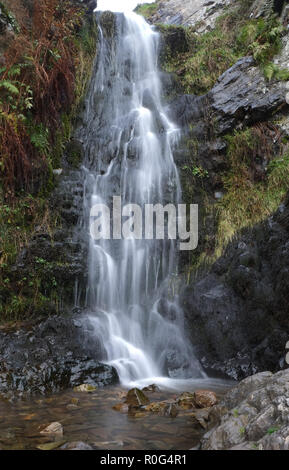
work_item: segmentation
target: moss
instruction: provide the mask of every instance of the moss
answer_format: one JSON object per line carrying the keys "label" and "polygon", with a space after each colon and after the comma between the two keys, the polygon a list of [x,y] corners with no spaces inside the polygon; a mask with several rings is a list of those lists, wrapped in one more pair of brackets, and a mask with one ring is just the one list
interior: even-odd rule
{"label": "moss", "polygon": [[115,34],[116,28],[115,15],[110,11],[107,11],[103,12],[100,19],[100,23],[103,31],[104,36],[107,38],[113,38]]}
{"label": "moss", "polygon": [[83,159],[83,145],[78,141],[74,139],[68,143],[68,144],[66,148],[66,159],[69,165],[74,168],[79,168],[80,165]]}
{"label": "moss", "polygon": [[[186,39],[183,43],[190,50],[186,51],[179,49],[177,53],[170,53],[169,49],[163,58],[162,65],[166,71],[176,73],[184,92],[200,95],[206,93],[213,87],[219,76],[234,64],[240,58],[247,55],[253,55],[267,77],[287,80],[288,70],[277,70],[276,66],[272,68],[271,61],[275,54],[279,52],[282,44],[281,40],[284,29],[275,16],[264,19],[248,19],[244,12],[244,2],[241,2],[238,7],[230,10],[218,18],[214,30],[201,34],[196,34],[196,27],[181,27],[184,31],[183,35]],[[165,39],[166,37],[166,29],[162,28]]]}
{"label": "moss", "polygon": [[158,8],[158,2],[153,2],[155,3],[146,3],[138,5],[135,9],[135,12],[145,17],[145,18],[149,18],[155,14],[157,12]]}
{"label": "moss", "polygon": [[[181,174],[184,202],[189,204],[193,202],[199,205],[199,246],[194,252],[188,253],[187,258],[181,260],[188,279],[191,281],[200,272],[207,269],[216,259],[222,255],[228,243],[245,228],[254,226],[267,218],[277,210],[288,191],[289,171],[289,151],[288,140],[283,138],[278,127],[278,123],[269,123],[263,122],[226,136],[227,148],[226,153],[222,160],[222,171],[213,172],[208,168],[208,176],[204,177],[204,169],[201,163],[206,164],[206,159],[200,160],[198,144],[194,139],[190,138],[185,142],[188,153],[185,164],[182,168]],[[214,197],[214,191],[216,181],[223,195],[217,202]]]}
{"label": "moss", "polygon": [[[224,185],[226,192],[218,208],[219,215],[217,256],[221,254],[223,249],[236,233],[245,227],[250,227],[265,219],[277,209],[288,190],[289,166],[289,154],[288,147],[280,142],[280,155],[274,158],[273,144],[268,146],[264,139],[264,134],[256,131],[256,127],[239,132],[235,132],[233,136],[228,136],[228,157],[230,168],[223,178]],[[254,161],[262,152],[267,160],[267,168],[258,180],[258,174],[254,173]]]}

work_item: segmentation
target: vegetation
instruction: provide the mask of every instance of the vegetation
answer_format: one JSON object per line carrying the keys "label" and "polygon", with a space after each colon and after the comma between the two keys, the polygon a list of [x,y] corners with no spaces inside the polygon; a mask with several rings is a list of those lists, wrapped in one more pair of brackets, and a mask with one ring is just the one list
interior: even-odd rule
{"label": "vegetation", "polygon": [[[223,248],[239,230],[245,227],[250,227],[263,220],[276,210],[288,190],[289,160],[289,150],[287,145],[282,145],[279,158],[273,158],[273,139],[266,138],[266,124],[259,125],[236,133],[227,137],[228,145],[228,156],[230,167],[229,171],[224,175],[223,180],[226,193],[219,205],[219,215],[218,246],[220,255]],[[257,172],[263,165],[265,166],[265,173]]]}
{"label": "vegetation", "polygon": [[54,185],[53,168],[60,168],[63,152],[70,139],[74,119],[85,92],[94,57],[97,34],[93,19],[84,16],[84,9],[67,0],[34,0],[33,17],[28,13],[29,22],[21,13],[23,24],[18,20],[17,32],[2,52],[5,58],[4,64],[0,69],[0,250],[0,316],[1,320],[14,319],[39,313],[52,312],[58,308],[62,289],[55,278],[54,272],[61,270],[64,260],[56,258],[54,263],[38,260],[28,268],[28,273],[21,275],[12,268],[18,255],[28,244],[35,233],[47,233],[53,240],[53,232],[60,222],[57,212],[51,213],[47,197]]}
{"label": "vegetation", "polygon": [[64,144],[59,142],[59,132],[64,133],[63,115],[69,115],[79,96],[83,91],[83,76],[86,66],[84,56],[91,46],[83,31],[83,10],[66,0],[41,0],[34,3],[34,11],[30,31],[22,26],[5,53],[5,66],[0,69],[0,168],[4,199],[13,199],[20,189],[34,192],[47,185],[51,176],[51,169],[59,164],[57,149]]}
{"label": "vegetation", "polygon": [[136,7],[135,12],[147,18],[151,17],[154,13],[155,14],[158,8],[158,3],[156,2],[152,3],[148,3],[140,4]]}
{"label": "vegetation", "polygon": [[[176,54],[167,46],[163,64],[166,71],[176,73],[184,92],[200,95],[209,91],[221,74],[234,64],[240,58],[247,55],[252,55],[256,61],[264,71],[265,77],[269,80],[274,79],[285,80],[289,79],[289,70],[280,69],[272,63],[273,56],[281,50],[281,40],[284,28],[273,14],[269,18],[247,19],[247,2],[243,0],[239,4],[238,8],[232,9],[217,19],[216,26],[213,30],[202,34],[196,32],[200,26],[184,28],[189,48],[190,50]],[[160,29],[165,36],[171,27],[160,25]]]}

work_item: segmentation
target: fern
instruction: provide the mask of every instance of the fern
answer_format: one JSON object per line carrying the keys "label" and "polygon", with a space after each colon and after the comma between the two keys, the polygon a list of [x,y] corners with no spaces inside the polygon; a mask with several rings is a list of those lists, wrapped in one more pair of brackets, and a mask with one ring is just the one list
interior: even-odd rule
{"label": "fern", "polygon": [[2,80],[1,82],[0,80],[0,87],[4,88],[13,95],[18,95],[19,93],[19,89],[10,81],[6,80]]}
{"label": "fern", "polygon": [[283,69],[279,68],[276,64],[272,63],[268,63],[264,68],[264,75],[267,80],[270,81],[274,78],[278,80],[285,80],[283,81],[289,80],[289,69]]}
{"label": "fern", "polygon": [[39,124],[32,128],[30,132],[30,140],[34,147],[42,153],[46,155],[49,153],[49,132],[47,128],[44,128],[42,124]]}

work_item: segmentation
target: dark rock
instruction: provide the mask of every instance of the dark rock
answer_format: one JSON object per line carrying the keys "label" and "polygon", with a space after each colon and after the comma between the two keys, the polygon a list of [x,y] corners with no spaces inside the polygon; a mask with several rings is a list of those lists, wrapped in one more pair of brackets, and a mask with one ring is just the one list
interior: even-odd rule
{"label": "dark rock", "polygon": [[269,87],[259,67],[255,66],[253,57],[245,57],[241,59],[221,76],[209,94],[212,105],[213,114],[217,120],[218,132],[225,133],[229,131],[242,121],[242,125],[251,124],[260,120],[264,120],[272,115],[275,109],[288,108],[285,98],[285,83],[278,81],[271,83]]}
{"label": "dark rock", "polygon": [[289,256],[288,233],[289,199],[288,197],[281,211],[277,211],[273,218],[256,226],[251,230],[244,230],[240,237],[230,243],[223,255],[205,276],[200,276],[194,284],[185,288],[181,295],[181,302],[184,309],[191,340],[194,345],[196,354],[205,368],[224,373],[237,380],[265,369],[275,372],[284,366],[285,345],[289,337],[288,312],[289,293],[288,284],[288,270]]}
{"label": "dark rock", "polygon": [[53,393],[86,383],[98,387],[118,383],[117,373],[114,368],[104,364],[98,361],[105,359],[101,341],[96,337],[90,327],[88,318],[84,316],[75,318],[71,317],[52,317],[36,325],[32,325],[14,332],[0,332],[0,393],[7,394],[11,392],[23,395]]}
{"label": "dark rock", "polygon": [[268,119],[276,110],[288,108],[285,97],[286,91],[284,82],[276,81],[268,85],[260,68],[255,65],[254,60],[251,56],[242,58],[221,76],[211,91],[206,95],[198,97],[193,95],[184,95],[177,98],[171,103],[171,110],[173,119],[185,127],[191,122],[196,126],[200,120],[207,118],[210,122],[214,121],[214,129],[215,135],[221,135],[227,133],[233,129],[239,124],[246,125],[250,125],[258,121]]}
{"label": "dark rock", "polygon": [[73,138],[67,145],[65,151],[65,155],[68,165],[73,168],[78,168],[83,159],[83,143],[77,139]]}

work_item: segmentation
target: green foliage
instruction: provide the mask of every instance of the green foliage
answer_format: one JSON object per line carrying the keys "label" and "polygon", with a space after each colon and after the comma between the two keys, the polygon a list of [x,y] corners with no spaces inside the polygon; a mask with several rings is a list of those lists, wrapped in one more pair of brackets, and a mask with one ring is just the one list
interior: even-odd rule
{"label": "green foliage", "polygon": [[33,124],[29,130],[30,132],[30,138],[31,142],[38,151],[43,154],[47,156],[49,153],[50,149],[49,136],[49,132],[48,128],[43,126],[43,124]]}
{"label": "green foliage", "polygon": [[192,176],[194,176],[202,179],[204,178],[208,178],[209,176],[209,174],[207,170],[200,166],[192,166],[185,165],[182,169],[190,172]]}
{"label": "green foliage", "polygon": [[156,3],[146,3],[138,5],[135,9],[135,12],[145,17],[146,18],[148,18],[154,14],[155,14],[158,8],[158,2],[154,2]]}
{"label": "green foliage", "polygon": [[281,40],[284,29],[276,17],[272,16],[267,19],[248,19],[244,11],[244,2],[240,2],[238,7],[219,17],[213,30],[202,34],[196,34],[195,29],[191,27],[185,28],[187,40],[189,45],[189,52],[182,52],[172,55],[166,54],[163,66],[169,72],[175,72],[178,76],[183,89],[187,93],[204,94],[211,89],[220,75],[242,57],[248,55],[252,55],[256,61],[262,68],[267,79],[287,80],[288,74],[287,70],[281,70],[272,64],[272,59],[280,50],[282,44]]}
{"label": "green foliage", "polygon": [[289,69],[283,69],[279,68],[276,64],[272,63],[269,63],[264,66],[264,75],[267,80],[270,81],[273,79],[284,81],[285,81],[289,80]]}
{"label": "green foliage", "polygon": [[[0,80],[0,118],[4,121],[12,122],[17,126],[18,121],[25,121],[24,113],[31,110],[33,106],[33,93],[30,85],[26,85],[17,79],[20,73],[22,65],[12,66],[8,71],[5,66],[0,69],[0,75],[7,77]],[[10,107],[8,111],[7,105]]]}
{"label": "green foliage", "polygon": [[279,427],[275,427],[277,426],[273,427],[272,427],[267,430],[267,434],[271,435],[272,434],[278,431],[279,429]]}
{"label": "green foliage", "polygon": [[[218,204],[219,218],[217,255],[221,255],[223,248],[232,238],[235,234],[243,228],[252,226],[262,221],[277,209],[288,190],[289,170],[289,154],[287,145],[280,148],[280,157],[273,159],[273,142],[268,145],[262,132],[257,132],[256,127],[237,132],[227,137],[228,147],[227,155],[230,168],[223,176],[223,182],[226,193],[223,198]],[[254,175],[255,156],[263,153],[268,160],[266,176],[260,180],[255,180]]]}

